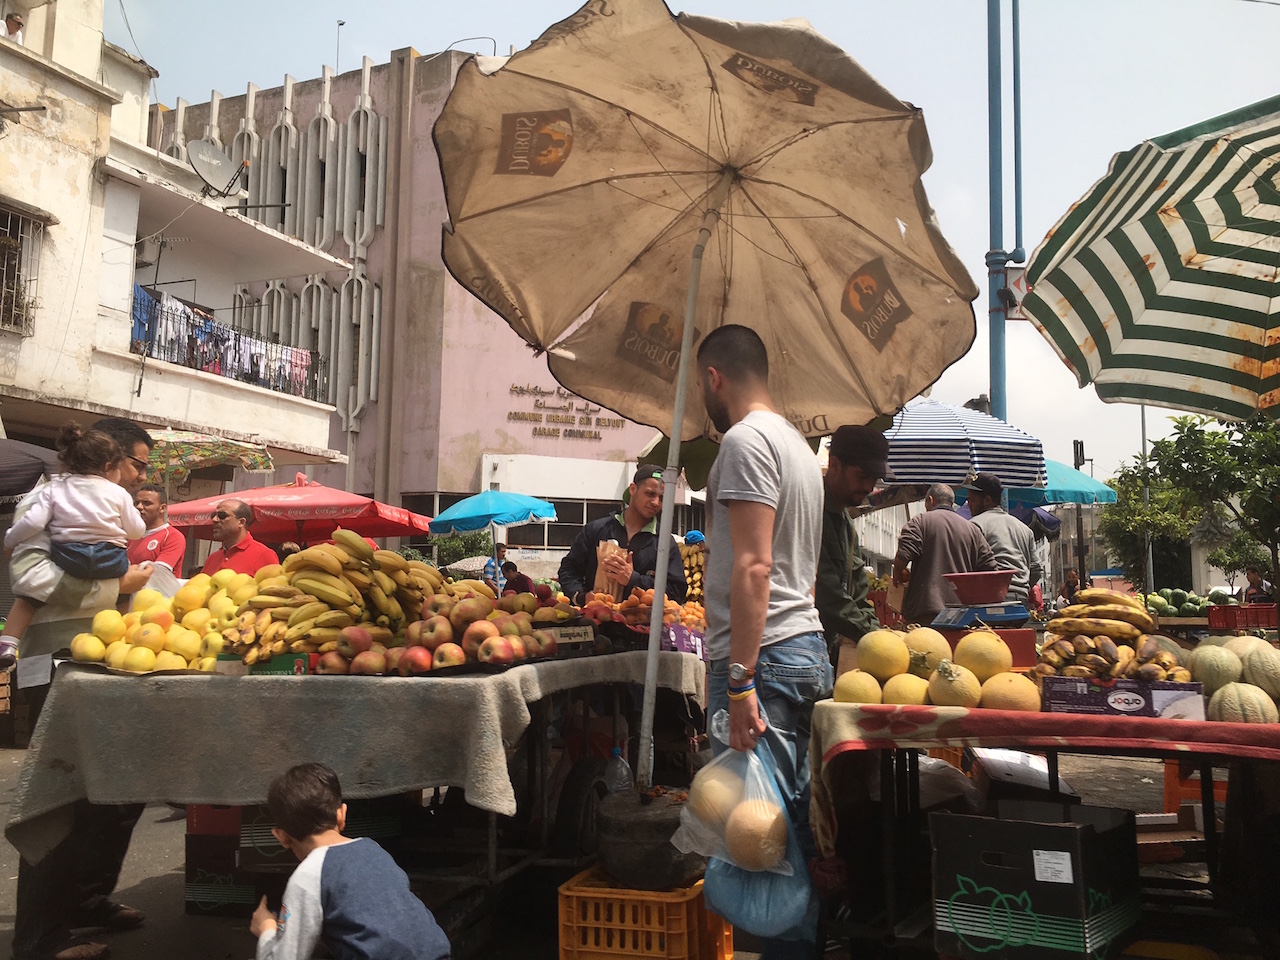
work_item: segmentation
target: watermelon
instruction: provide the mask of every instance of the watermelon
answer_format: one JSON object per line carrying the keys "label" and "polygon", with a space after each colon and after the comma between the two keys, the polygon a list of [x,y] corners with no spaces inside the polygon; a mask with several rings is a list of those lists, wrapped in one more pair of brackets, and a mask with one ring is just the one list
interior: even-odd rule
{"label": "watermelon", "polygon": [[1177,616],[1185,618],[1194,618],[1200,616],[1200,609],[1197,603],[1185,602],[1178,608]]}
{"label": "watermelon", "polygon": [[1229,598],[1229,594],[1224,590],[1220,588],[1215,588],[1209,593],[1208,598],[1211,604],[1221,605],[1226,603]]}
{"label": "watermelon", "polygon": [[1170,606],[1168,602],[1164,598],[1154,595],[1155,599],[1151,601],[1148,605],[1155,608],[1158,612],[1163,612],[1168,610]]}
{"label": "watermelon", "polygon": [[1187,591],[1180,589],[1173,589],[1168,599],[1172,606],[1179,608],[1186,603],[1188,599],[1188,595]]}
{"label": "watermelon", "polygon": [[1163,588],[1157,592],[1166,602],[1171,602],[1173,592],[1171,588]]}

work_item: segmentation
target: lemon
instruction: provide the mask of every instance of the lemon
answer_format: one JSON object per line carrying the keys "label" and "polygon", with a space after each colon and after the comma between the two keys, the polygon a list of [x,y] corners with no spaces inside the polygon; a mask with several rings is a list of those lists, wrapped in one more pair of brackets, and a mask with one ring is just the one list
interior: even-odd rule
{"label": "lemon", "polygon": [[148,672],[155,668],[156,654],[146,647],[133,646],[128,652],[124,658],[122,666],[125,670],[140,673]]}
{"label": "lemon", "polygon": [[181,622],[183,627],[199,634],[204,633],[214,616],[210,609],[202,607],[186,613]]}
{"label": "lemon", "polygon": [[158,624],[151,623],[141,626],[134,638],[134,645],[143,647],[157,653],[164,649],[166,638],[165,630]]}
{"label": "lemon", "polygon": [[83,662],[101,662],[106,658],[107,647],[100,638],[90,633],[83,633],[74,637],[70,643],[70,647],[73,659]]}
{"label": "lemon", "polygon": [[167,601],[163,594],[153,589],[143,589],[134,594],[131,604],[131,611],[144,611],[154,606],[167,603]]}
{"label": "lemon", "polygon": [[188,661],[179,654],[167,650],[155,655],[153,670],[183,670],[188,669]]}
{"label": "lemon", "polygon": [[124,669],[124,661],[126,656],[133,648],[131,645],[121,640],[110,645],[106,652],[105,661],[108,666],[117,669]]}

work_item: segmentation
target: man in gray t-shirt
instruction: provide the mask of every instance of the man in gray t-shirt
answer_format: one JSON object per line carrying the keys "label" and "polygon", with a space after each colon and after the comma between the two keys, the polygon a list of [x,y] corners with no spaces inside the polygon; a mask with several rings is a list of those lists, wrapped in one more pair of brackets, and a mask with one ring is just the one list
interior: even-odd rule
{"label": "man in gray t-shirt", "polygon": [[[707,647],[711,660],[708,717],[728,711],[729,743],[710,737],[713,751],[754,750],[776,769],[778,788],[808,860],[815,853],[809,825],[809,738],[814,702],[831,694],[832,671],[820,620],[813,601],[824,501],[821,473],[815,456],[797,430],[775,410],[768,386],[768,357],[760,337],[748,327],[727,325],[710,332],[699,347],[697,361],[704,402],[710,421],[724,437],[708,483],[706,580]],[[815,952],[816,923],[808,922],[786,932],[781,939],[808,945],[793,949],[799,955]],[[778,947],[766,940],[762,955],[772,956]]]}

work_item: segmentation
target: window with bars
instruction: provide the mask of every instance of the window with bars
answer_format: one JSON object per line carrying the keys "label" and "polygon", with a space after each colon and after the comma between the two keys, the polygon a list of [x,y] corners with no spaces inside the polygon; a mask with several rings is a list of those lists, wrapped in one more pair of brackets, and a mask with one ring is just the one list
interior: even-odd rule
{"label": "window with bars", "polygon": [[29,336],[33,333],[37,296],[38,269],[44,225],[41,221],[0,206],[0,329]]}

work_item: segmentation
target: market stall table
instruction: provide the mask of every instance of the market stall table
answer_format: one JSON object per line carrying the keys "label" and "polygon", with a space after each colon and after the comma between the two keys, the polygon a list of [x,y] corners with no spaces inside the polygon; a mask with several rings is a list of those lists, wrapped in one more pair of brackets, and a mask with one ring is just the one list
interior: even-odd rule
{"label": "market stall table", "polygon": [[[72,804],[80,799],[113,804],[158,801],[238,805],[264,802],[269,781],[293,764],[321,759],[337,770],[346,798],[371,798],[436,786],[463,787],[469,805],[507,816],[516,814],[516,794],[507,769],[508,754],[530,723],[529,705],[558,692],[600,684],[639,683],[644,677],[645,653],[633,652],[518,665],[500,674],[447,677],[258,676],[170,675],[123,677],[69,664],[59,672],[33,737],[4,833],[28,861],[36,862],[68,832]],[[680,693],[702,697],[705,668],[701,660],[688,654],[662,653],[659,659],[659,683]]]}
{"label": "market stall table", "polygon": [[1049,785],[1056,792],[1058,752],[1194,758],[1201,760],[1202,798],[1205,810],[1205,841],[1211,888],[1216,880],[1216,844],[1212,768],[1214,760],[1237,759],[1280,761],[1280,724],[1242,724],[1130,716],[1015,712],[954,707],[875,705],[822,701],[815,706],[810,751],[812,770],[811,823],[820,856],[833,857],[836,853],[840,759],[881,751],[880,777],[885,836],[887,914],[890,938],[901,931],[904,918],[893,869],[902,854],[895,846],[898,825],[905,816],[918,814],[917,750],[975,747],[1044,751],[1049,761]]}

